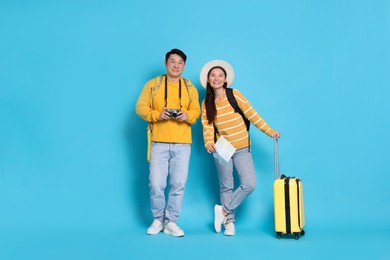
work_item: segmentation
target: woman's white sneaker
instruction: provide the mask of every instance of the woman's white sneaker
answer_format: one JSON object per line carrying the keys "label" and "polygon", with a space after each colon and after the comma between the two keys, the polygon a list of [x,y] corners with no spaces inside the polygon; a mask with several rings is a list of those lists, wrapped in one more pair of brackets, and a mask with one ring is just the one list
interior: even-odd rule
{"label": "woman's white sneaker", "polygon": [[234,236],[235,234],[235,226],[233,222],[231,222],[226,224],[225,223],[225,228],[224,235],[229,236]]}
{"label": "woman's white sneaker", "polygon": [[165,226],[164,233],[170,235],[177,237],[182,237],[184,236],[184,232],[175,222],[171,221],[169,221]]}
{"label": "woman's white sneaker", "polygon": [[214,222],[215,231],[218,233],[220,233],[221,232],[222,224],[224,224],[226,220],[226,217],[223,215],[222,210],[223,209],[222,206],[218,205],[215,205],[214,210],[215,215]]}
{"label": "woman's white sneaker", "polygon": [[148,228],[146,233],[150,235],[155,235],[162,231],[164,228],[164,223],[158,220],[159,219],[154,219],[154,220],[149,228]]}

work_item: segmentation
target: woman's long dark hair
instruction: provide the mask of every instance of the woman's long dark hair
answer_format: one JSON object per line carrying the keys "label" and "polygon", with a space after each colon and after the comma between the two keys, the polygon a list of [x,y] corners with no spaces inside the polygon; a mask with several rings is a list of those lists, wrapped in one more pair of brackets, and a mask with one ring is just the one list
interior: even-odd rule
{"label": "woman's long dark hair", "polygon": [[[224,73],[226,79],[227,75],[226,71],[223,67],[219,66],[214,66],[216,67],[211,68],[208,73],[207,76],[206,99],[205,97],[206,114],[209,125],[210,124],[214,122],[217,113],[216,109],[215,100],[215,94],[213,89],[208,81],[209,76],[211,71],[216,68],[218,68],[222,70]],[[226,81],[222,87],[226,89],[227,85],[227,82]]]}

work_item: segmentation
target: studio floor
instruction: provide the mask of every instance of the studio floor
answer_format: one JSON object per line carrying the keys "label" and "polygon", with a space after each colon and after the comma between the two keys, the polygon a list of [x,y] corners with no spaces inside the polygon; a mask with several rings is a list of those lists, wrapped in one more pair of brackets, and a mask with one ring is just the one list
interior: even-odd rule
{"label": "studio floor", "polygon": [[222,234],[213,233],[211,226],[203,229],[185,228],[185,237],[175,238],[161,233],[154,236],[145,235],[145,230],[141,228],[114,230],[86,231],[48,232],[24,234],[0,235],[0,259],[6,260],[33,259],[152,259],[302,259],[378,259],[384,260],[390,259],[390,252],[388,248],[390,237],[389,233],[374,227],[344,229],[328,227],[317,228],[313,227],[306,229],[306,234],[298,240],[290,238],[277,239],[271,231],[250,230],[245,227],[240,229],[240,225],[236,225],[238,233],[233,237],[227,237]]}

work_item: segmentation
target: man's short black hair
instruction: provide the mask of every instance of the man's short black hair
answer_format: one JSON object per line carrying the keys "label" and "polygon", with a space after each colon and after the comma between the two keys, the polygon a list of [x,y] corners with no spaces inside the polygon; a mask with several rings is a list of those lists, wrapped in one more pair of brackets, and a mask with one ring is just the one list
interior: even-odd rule
{"label": "man's short black hair", "polygon": [[166,53],[165,60],[167,62],[170,56],[170,55],[175,54],[176,54],[182,58],[185,63],[187,58],[187,57],[184,52],[178,49],[175,48]]}

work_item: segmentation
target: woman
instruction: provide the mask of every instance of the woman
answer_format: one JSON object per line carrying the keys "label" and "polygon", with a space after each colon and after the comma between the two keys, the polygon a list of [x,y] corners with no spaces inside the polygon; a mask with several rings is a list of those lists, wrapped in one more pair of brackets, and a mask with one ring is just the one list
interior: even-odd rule
{"label": "woman", "polygon": [[[252,158],[249,147],[250,144],[249,137],[243,117],[238,113],[236,113],[226,96],[226,88],[231,85],[234,79],[234,72],[231,66],[227,62],[220,60],[217,60],[208,62],[202,69],[200,75],[201,84],[206,88],[206,97],[202,104],[202,118],[203,132],[205,147],[209,153],[216,153],[215,141],[222,136],[233,145],[236,150],[229,161],[227,166],[221,164],[218,158],[214,157],[214,162],[218,173],[220,188],[220,195],[221,205],[215,205],[214,210],[215,215],[214,222],[214,226],[217,233],[221,233],[222,223],[225,227],[224,234],[228,236],[235,236],[234,215],[234,209],[238,207],[249,195],[254,190],[256,183],[256,177]],[[260,116],[252,107],[247,99],[238,90],[233,90],[234,96],[239,107],[249,121],[259,129],[270,137],[276,138],[280,138],[280,133],[272,129]],[[234,191],[233,168],[233,164],[236,169],[240,180],[240,186]]]}

